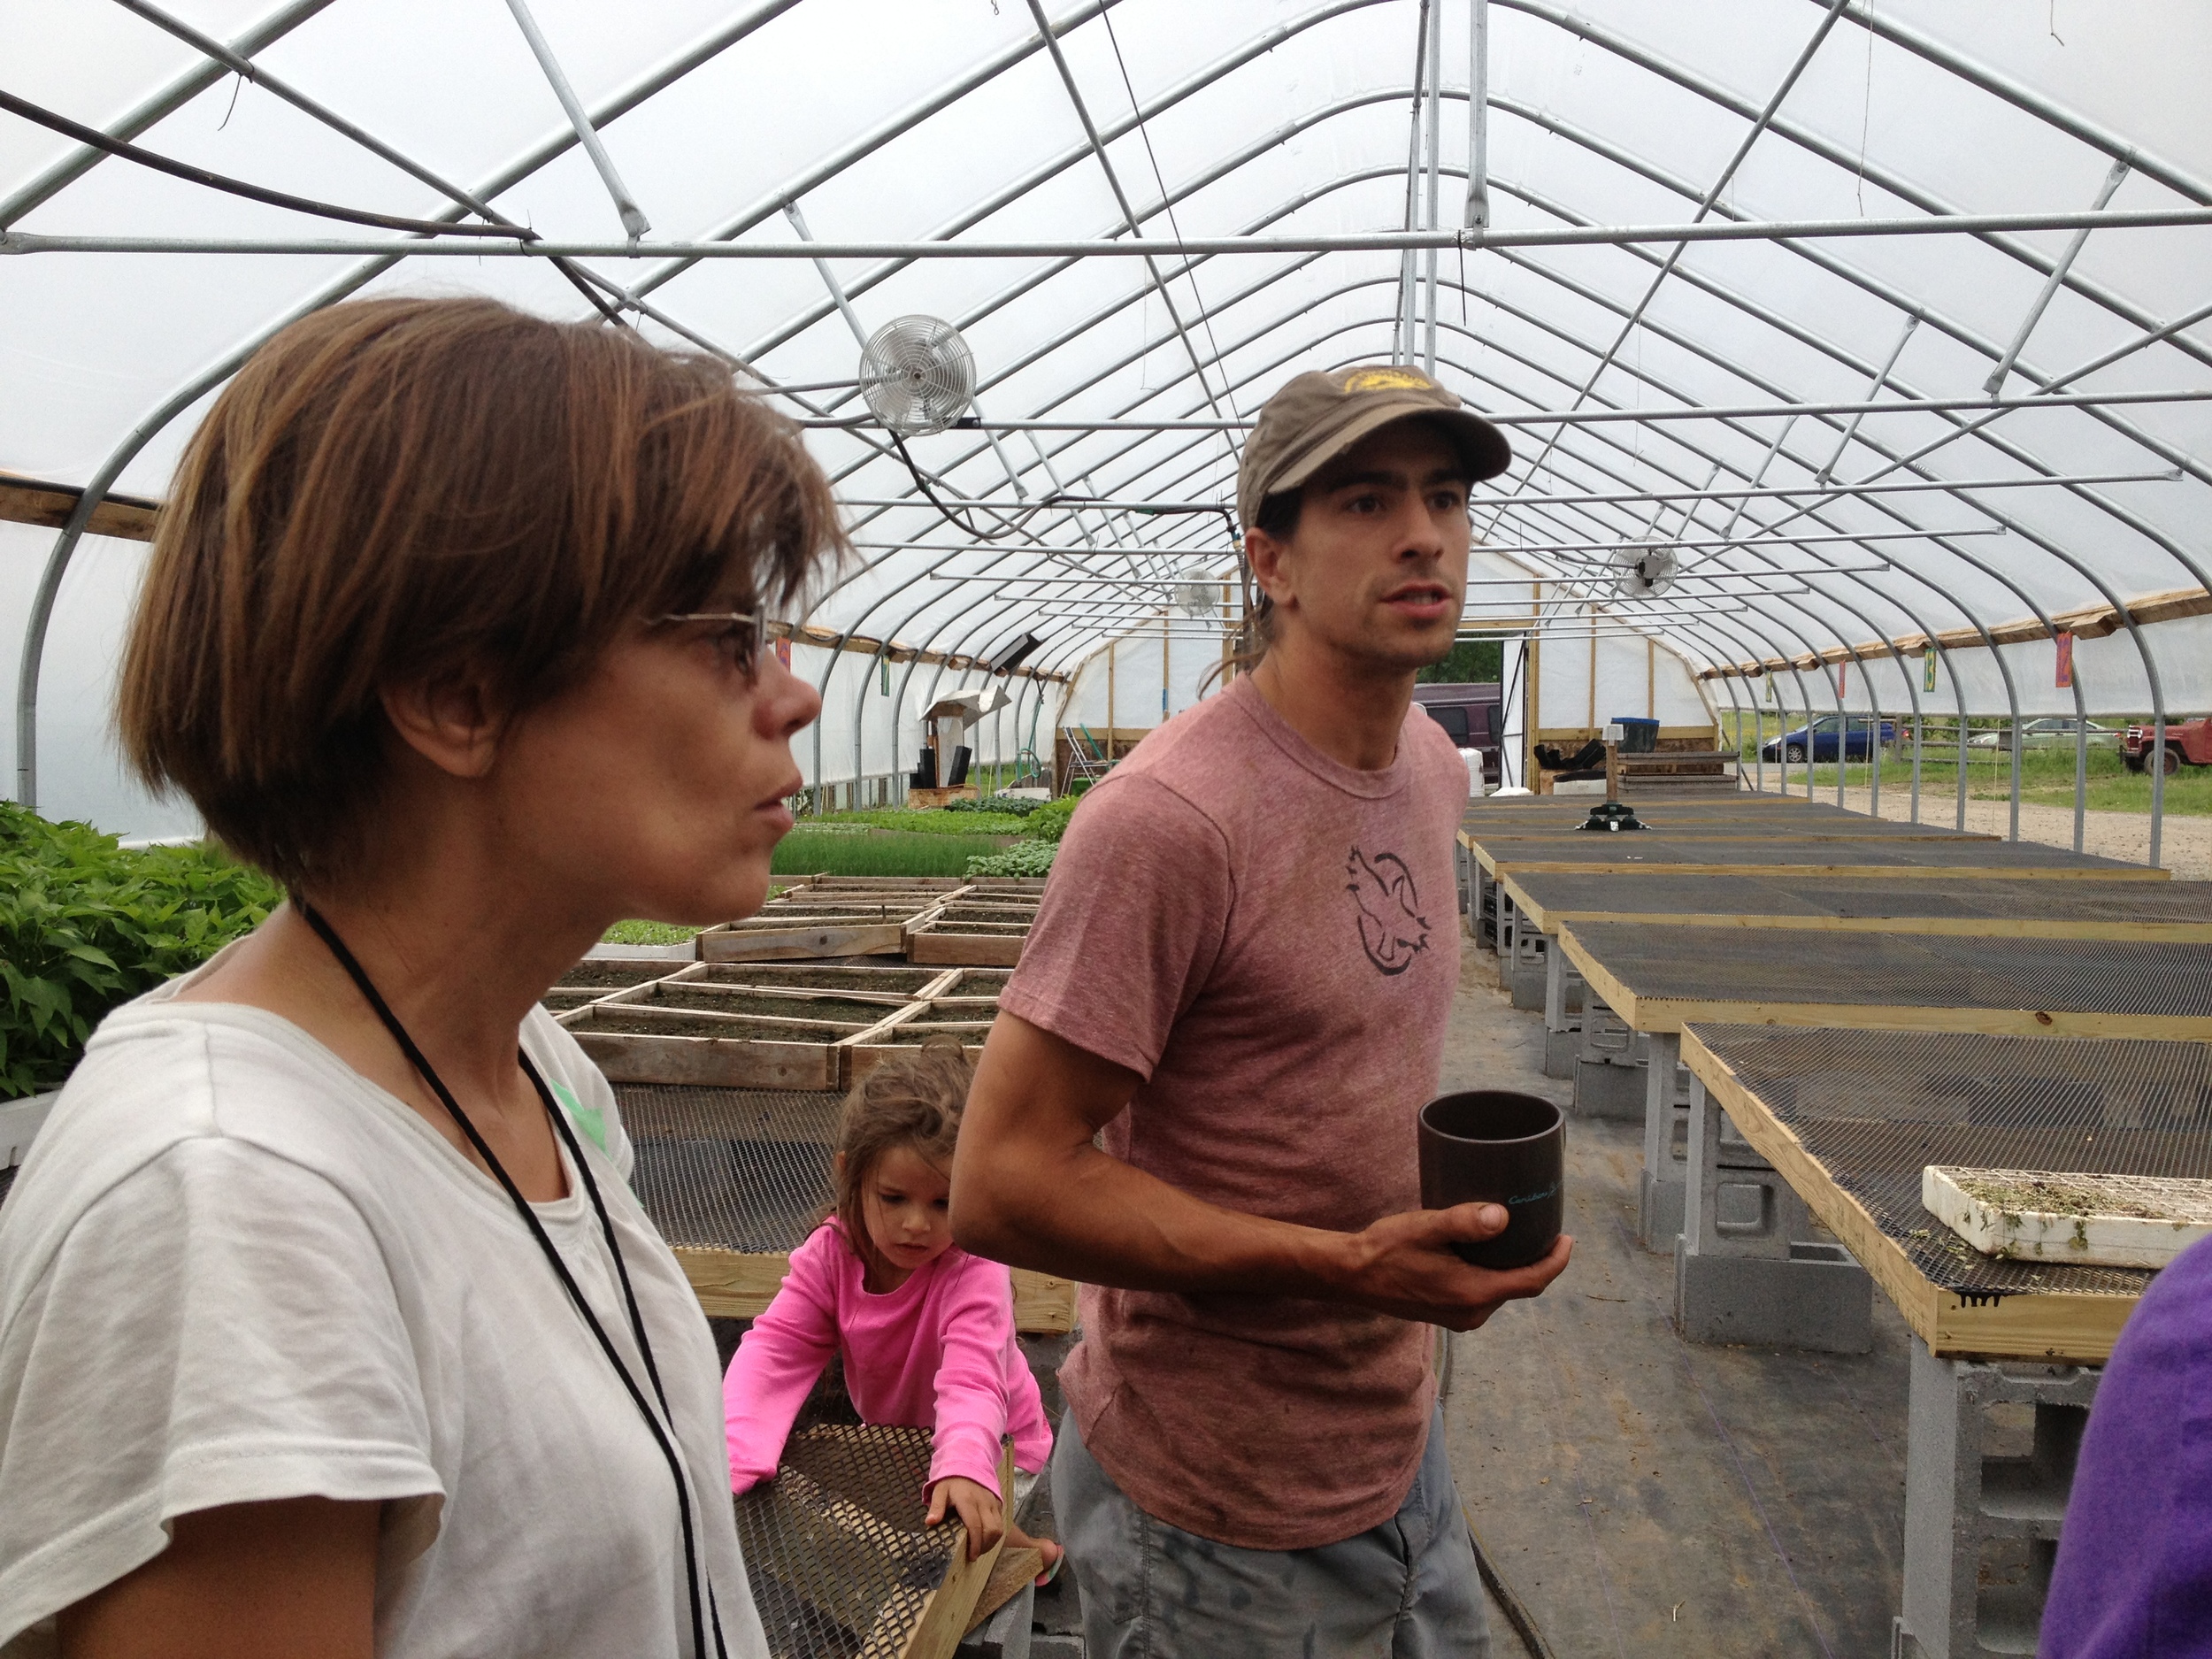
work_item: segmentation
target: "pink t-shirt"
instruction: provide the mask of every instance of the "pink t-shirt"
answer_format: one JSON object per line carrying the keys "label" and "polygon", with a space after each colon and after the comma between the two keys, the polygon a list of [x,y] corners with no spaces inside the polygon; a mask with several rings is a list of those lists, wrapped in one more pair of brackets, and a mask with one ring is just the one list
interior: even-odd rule
{"label": "pink t-shirt", "polygon": [[833,1352],[842,1352],[846,1388],[859,1417],[870,1424],[933,1428],[933,1443],[929,1483],[956,1475],[975,1480],[1002,1498],[996,1477],[1002,1434],[1012,1433],[1017,1468],[1033,1472],[1042,1468],[1052,1444],[1036,1382],[1016,1341],[1010,1270],[955,1248],[917,1271],[896,1290],[878,1295],[864,1289],[864,1267],[834,1217],[819,1227],[791,1256],[788,1273],[772,1301],[744,1336],[725,1377],[724,1397],[733,1490],[741,1493],[773,1475],[796,1415]]}
{"label": "pink t-shirt", "polygon": [[[1244,680],[1154,732],[1088,794],[1070,824],[1021,962],[1001,997],[1002,1008],[1146,1079],[1102,1136],[1106,1151],[1204,1201],[1290,1222],[1347,1232],[1419,1205],[1415,1115],[1435,1090],[1460,953],[1451,846],[1468,795],[1464,764],[1440,727],[1416,707],[1389,769],[1360,772],[1320,754]],[[1380,1524],[1402,1504],[1423,1454],[1432,1406],[1428,1326],[1318,1301],[1234,1295],[1195,1296],[1085,1286],[1082,1339],[1061,1376],[1085,1444],[1116,1483],[1146,1511],[1187,1531],[1240,1547],[1280,1550],[1330,1544]]]}

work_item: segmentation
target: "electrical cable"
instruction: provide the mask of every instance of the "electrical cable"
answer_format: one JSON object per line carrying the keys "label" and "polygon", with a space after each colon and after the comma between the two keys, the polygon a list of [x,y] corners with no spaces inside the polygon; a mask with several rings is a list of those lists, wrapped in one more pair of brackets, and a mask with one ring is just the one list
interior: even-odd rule
{"label": "electrical cable", "polygon": [[1519,1638],[1530,1659],[1555,1659],[1555,1655],[1525,1605],[1485,1547],[1479,1532],[1463,1503],[1463,1510],[1480,1578]]}
{"label": "electrical cable", "polygon": [[[1002,527],[996,532],[984,531],[967,522],[943,502],[931,488],[927,475],[912,457],[897,430],[887,428],[896,453],[906,466],[918,490],[941,516],[960,532],[987,544],[1019,534],[1034,510],[1029,510],[1010,521],[1004,516],[994,512]],[[972,502],[966,504],[972,507],[983,504]]]}
{"label": "electrical cable", "polygon": [[153,153],[0,90],[0,108],[106,153],[190,182],[257,202],[312,215],[368,227],[433,236],[460,234],[537,241],[537,234],[520,227],[421,219],[351,209],[257,186]]}

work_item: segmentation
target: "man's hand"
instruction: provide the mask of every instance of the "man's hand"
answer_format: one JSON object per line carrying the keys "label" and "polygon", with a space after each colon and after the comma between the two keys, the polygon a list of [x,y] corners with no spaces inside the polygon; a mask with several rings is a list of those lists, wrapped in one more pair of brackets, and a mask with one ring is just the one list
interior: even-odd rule
{"label": "man's hand", "polygon": [[1446,1210],[1414,1211],[1386,1217],[1348,1238],[1348,1266],[1336,1288],[1340,1299],[1409,1320],[1438,1324],[1457,1332],[1479,1328],[1504,1302],[1537,1296],[1567,1267],[1574,1240],[1563,1234],[1545,1257],[1525,1267],[1504,1271],[1470,1266],[1448,1248],[1455,1242],[1474,1243],[1495,1236],[1507,1225],[1507,1210],[1494,1203],[1470,1203]]}
{"label": "man's hand", "polygon": [[1345,1302],[1461,1331],[1478,1327],[1505,1301],[1538,1295],[1565,1267],[1573,1242],[1564,1237],[1542,1262],[1505,1273],[1471,1267],[1448,1250],[1449,1243],[1480,1241],[1503,1230],[1506,1211],[1494,1203],[1386,1216],[1357,1233],[1309,1227],[1214,1206],[1107,1155],[1093,1145],[1094,1133],[1125,1109],[1140,1082],[1136,1075],[1003,1011],[994,1023],[970,1095],[955,1157],[951,1219],[956,1241],[974,1254],[1099,1285],[1141,1290],[1300,1297]]}
{"label": "man's hand", "polygon": [[936,1482],[931,1488],[926,1524],[934,1527],[944,1520],[949,1504],[966,1528],[966,1558],[972,1562],[998,1544],[1004,1532],[1001,1502],[987,1486],[964,1477],[949,1477]]}

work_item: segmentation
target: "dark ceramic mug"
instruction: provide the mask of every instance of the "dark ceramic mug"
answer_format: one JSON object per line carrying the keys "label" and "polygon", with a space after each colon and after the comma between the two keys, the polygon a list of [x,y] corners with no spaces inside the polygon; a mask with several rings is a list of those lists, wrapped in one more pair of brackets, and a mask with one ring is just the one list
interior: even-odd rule
{"label": "dark ceramic mug", "polygon": [[1563,1218],[1563,1116],[1556,1106],[1538,1097],[1508,1091],[1479,1090],[1444,1094],[1422,1108],[1418,1118],[1418,1152],[1423,1207],[1432,1210],[1476,1202],[1501,1203],[1509,1212],[1506,1228],[1490,1240],[1452,1246],[1461,1257],[1475,1266],[1500,1270],[1525,1267],[1546,1256],[1561,1233]]}

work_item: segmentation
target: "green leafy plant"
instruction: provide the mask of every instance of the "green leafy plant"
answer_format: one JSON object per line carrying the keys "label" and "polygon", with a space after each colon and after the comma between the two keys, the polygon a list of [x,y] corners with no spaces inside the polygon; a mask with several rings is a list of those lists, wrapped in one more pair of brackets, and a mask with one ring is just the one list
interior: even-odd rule
{"label": "green leafy plant", "polygon": [[1028,839],[1052,843],[1058,843],[1078,804],[1078,798],[1071,795],[1042,804],[1028,819],[1025,833]]}
{"label": "green leafy plant", "polygon": [[86,824],[50,822],[13,803],[0,803],[0,1099],[58,1088],[77,1061],[95,1025],[111,1008],[197,964],[259,923],[283,896],[267,878],[206,845],[128,850]]}
{"label": "green leafy plant", "polygon": [[1045,805],[1047,802],[1027,797],[993,794],[974,801],[955,800],[947,803],[945,810],[964,813],[986,813],[1026,817]]}
{"label": "green leafy plant", "polygon": [[995,852],[1006,843],[1004,836],[984,833],[955,834],[883,830],[864,833],[825,833],[804,823],[780,841],[772,857],[772,872],[780,875],[827,874],[844,876],[956,876],[964,873],[969,858]]}
{"label": "green leafy plant", "polygon": [[639,946],[667,946],[685,943],[703,930],[696,926],[635,919],[616,922],[603,936],[603,943]]}
{"label": "green leafy plant", "polygon": [[1025,839],[1000,853],[968,858],[964,873],[969,876],[1042,877],[1049,873],[1057,851],[1057,842]]}

